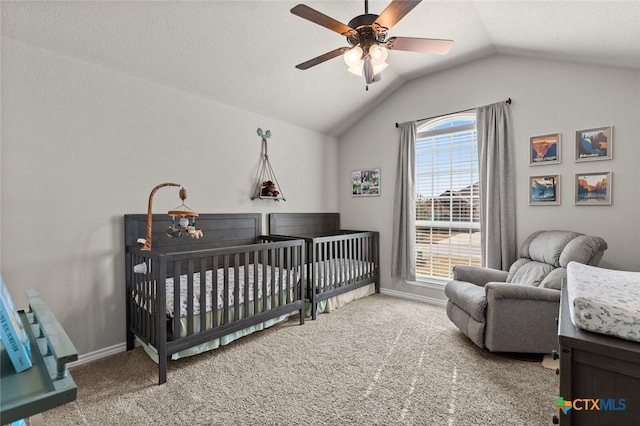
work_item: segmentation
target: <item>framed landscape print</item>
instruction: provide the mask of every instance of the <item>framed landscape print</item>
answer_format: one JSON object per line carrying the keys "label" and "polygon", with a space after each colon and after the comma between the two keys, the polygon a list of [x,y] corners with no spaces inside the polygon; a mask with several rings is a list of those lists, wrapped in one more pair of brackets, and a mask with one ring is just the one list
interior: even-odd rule
{"label": "framed landscape print", "polygon": [[539,165],[560,163],[561,133],[554,133],[545,135],[530,137],[530,146],[529,150],[530,154],[529,163],[531,165]]}
{"label": "framed landscape print", "polygon": [[611,205],[611,193],[612,189],[611,172],[595,172],[593,173],[576,173],[575,178],[575,205]]}
{"label": "framed landscape print", "polygon": [[353,197],[380,196],[380,168],[372,168],[374,169],[356,170],[352,171],[351,176],[351,192]]}
{"label": "framed landscape print", "polygon": [[554,174],[555,175],[532,176],[529,177],[529,205],[560,205],[560,187],[559,183],[560,179],[560,175]]}
{"label": "framed landscape print", "polygon": [[575,161],[588,161],[612,159],[613,139],[612,126],[607,126],[576,131],[575,152]]}

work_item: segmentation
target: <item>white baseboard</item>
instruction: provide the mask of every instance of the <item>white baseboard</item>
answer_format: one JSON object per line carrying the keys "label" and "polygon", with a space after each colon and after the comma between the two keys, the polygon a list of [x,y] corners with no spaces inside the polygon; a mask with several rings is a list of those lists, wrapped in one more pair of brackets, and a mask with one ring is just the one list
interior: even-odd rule
{"label": "white baseboard", "polygon": [[118,344],[85,354],[79,356],[77,361],[67,364],[68,367],[72,367],[81,365],[109,356],[122,352],[126,351],[126,341]]}
{"label": "white baseboard", "polygon": [[429,304],[441,306],[446,306],[446,300],[431,298],[429,297],[402,292],[396,290],[381,288],[379,293],[391,296],[411,300]]}

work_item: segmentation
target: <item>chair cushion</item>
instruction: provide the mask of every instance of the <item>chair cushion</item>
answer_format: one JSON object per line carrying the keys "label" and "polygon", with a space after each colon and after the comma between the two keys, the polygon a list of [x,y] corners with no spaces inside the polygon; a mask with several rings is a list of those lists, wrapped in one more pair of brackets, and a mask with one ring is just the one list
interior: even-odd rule
{"label": "chair cushion", "polygon": [[541,262],[558,267],[560,266],[560,256],[566,246],[574,239],[583,234],[567,231],[545,231],[537,234],[534,238],[530,240],[528,250],[528,256],[524,256],[536,261]]}
{"label": "chair cushion", "polygon": [[[602,256],[603,252],[607,249],[607,244],[602,238],[593,236],[582,235],[577,237],[567,244],[560,257],[560,265],[565,268],[572,261],[584,264],[592,264],[597,267],[598,262]],[[594,262],[594,258],[598,259]]]}
{"label": "chair cushion", "polygon": [[567,271],[565,267],[561,267],[555,269],[548,274],[540,284],[539,287],[544,288],[559,290],[561,290],[562,283],[564,279],[565,279],[567,275]]}
{"label": "chair cushion", "polygon": [[520,259],[514,263],[509,272],[508,282],[517,284],[521,284],[533,286],[539,286],[540,284],[551,271],[555,269],[554,266],[544,263],[527,259]]}
{"label": "chair cushion", "polygon": [[468,282],[453,280],[447,283],[445,287],[445,293],[449,300],[450,301],[466,312],[473,318],[478,321],[483,322],[485,321],[485,313],[487,305],[485,292],[485,288]]}

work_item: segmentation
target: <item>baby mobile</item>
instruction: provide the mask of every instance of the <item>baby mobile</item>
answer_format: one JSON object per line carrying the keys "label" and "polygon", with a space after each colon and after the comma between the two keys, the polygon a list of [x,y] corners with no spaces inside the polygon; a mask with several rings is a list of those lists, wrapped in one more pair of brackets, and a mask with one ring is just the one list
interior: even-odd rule
{"label": "baby mobile", "polygon": [[174,183],[164,183],[154,187],[149,196],[147,218],[147,231],[145,241],[142,250],[151,250],[152,238],[152,204],[154,195],[160,188],[170,186],[180,187],[179,196],[182,201],[181,205],[168,212],[168,215],[171,216],[171,225],[167,230],[167,235],[172,238],[179,238],[185,233],[193,238],[199,239],[204,236],[202,230],[196,227],[196,218],[200,215],[183,203],[187,197],[187,192],[185,188],[178,184]]}

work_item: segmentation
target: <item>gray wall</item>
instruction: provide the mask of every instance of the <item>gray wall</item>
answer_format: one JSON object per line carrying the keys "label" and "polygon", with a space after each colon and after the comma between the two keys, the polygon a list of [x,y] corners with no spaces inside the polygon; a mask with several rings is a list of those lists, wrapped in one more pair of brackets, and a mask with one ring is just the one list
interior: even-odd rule
{"label": "gray wall", "polygon": [[[156,184],[175,181],[188,189],[186,204],[200,212],[262,212],[264,219],[269,212],[337,211],[337,139],[216,103],[208,100],[9,39],[3,39],[2,54],[1,239],[2,273],[19,307],[25,308],[24,289],[38,288],[82,355],[125,342],[123,214],[146,212],[149,193]],[[255,131],[258,127],[271,130],[269,158],[287,201],[251,200],[261,157],[261,140]],[[179,205],[178,188],[162,188],[154,198],[154,212],[161,213]]]}
{"label": "gray wall", "polygon": [[[515,140],[517,237],[519,242],[532,232],[539,229],[567,229],[603,237],[610,244],[600,266],[608,268],[640,271],[640,230],[636,213],[640,210],[640,142],[640,71],[552,61],[511,56],[494,56],[412,81],[402,87],[340,139],[340,207],[343,227],[375,229],[381,232],[382,288],[409,293],[423,298],[444,299],[442,289],[407,284],[390,278],[392,213],[399,133],[394,124],[497,102],[511,97],[514,101],[511,107]],[[613,124],[614,143],[612,160],[577,163],[573,162],[575,130]],[[574,173],[613,171],[613,204],[609,206],[574,206]],[[529,167],[528,152],[529,136],[560,132],[562,139],[562,164]],[[548,173],[561,175],[561,206],[528,206],[528,176]],[[348,186],[350,170],[370,167],[381,167],[381,197],[371,198],[351,198]]]}

